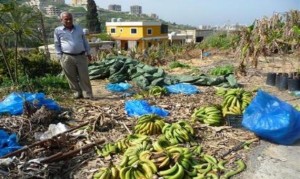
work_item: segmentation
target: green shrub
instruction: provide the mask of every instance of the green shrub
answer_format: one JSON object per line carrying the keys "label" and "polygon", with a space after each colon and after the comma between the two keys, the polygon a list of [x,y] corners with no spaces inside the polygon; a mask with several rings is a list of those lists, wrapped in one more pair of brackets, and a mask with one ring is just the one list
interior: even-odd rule
{"label": "green shrub", "polygon": [[211,69],[209,73],[212,75],[217,76],[226,75],[234,72],[234,66],[230,65],[226,65],[224,66],[219,66],[212,69]]}
{"label": "green shrub", "polygon": [[186,64],[178,62],[179,61],[173,61],[175,62],[171,62],[171,65],[170,63],[169,68],[173,69],[174,68],[190,68],[190,66]]}
{"label": "green shrub", "polygon": [[239,39],[238,35],[234,34],[221,33],[217,33],[215,34],[210,36],[206,38],[200,43],[198,47],[203,49],[216,48],[224,50],[232,48],[234,48],[236,43]]}

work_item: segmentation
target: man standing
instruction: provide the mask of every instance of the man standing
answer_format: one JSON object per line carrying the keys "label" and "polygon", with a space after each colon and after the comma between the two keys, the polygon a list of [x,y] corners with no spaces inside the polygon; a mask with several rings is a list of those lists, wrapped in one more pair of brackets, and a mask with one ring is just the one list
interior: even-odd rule
{"label": "man standing", "polygon": [[89,99],[93,98],[92,87],[89,79],[88,70],[88,60],[91,60],[90,49],[89,45],[86,39],[82,28],[78,25],[73,25],[73,18],[71,13],[66,12],[62,12],[60,15],[62,26],[55,28],[54,35],[54,41],[55,49],[61,64],[64,73],[67,78],[70,88],[74,93],[74,99],[84,98]]}

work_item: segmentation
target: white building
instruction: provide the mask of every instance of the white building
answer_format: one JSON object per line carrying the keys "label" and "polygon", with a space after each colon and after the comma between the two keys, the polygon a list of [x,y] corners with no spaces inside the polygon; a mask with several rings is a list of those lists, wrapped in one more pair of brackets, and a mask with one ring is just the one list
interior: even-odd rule
{"label": "white building", "polygon": [[47,15],[54,16],[58,16],[61,12],[61,10],[54,6],[50,5],[48,6],[46,6],[45,9]]}

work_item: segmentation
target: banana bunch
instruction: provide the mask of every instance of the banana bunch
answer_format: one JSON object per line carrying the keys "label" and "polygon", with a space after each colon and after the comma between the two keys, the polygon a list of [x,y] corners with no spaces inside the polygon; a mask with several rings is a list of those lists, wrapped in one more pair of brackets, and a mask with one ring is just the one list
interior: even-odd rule
{"label": "banana bunch", "polygon": [[141,116],[137,119],[137,123],[135,127],[134,128],[135,133],[138,134],[152,135],[157,134],[161,134],[162,128],[163,128],[165,124],[164,120],[160,116],[153,114],[149,114]]}
{"label": "banana bunch", "polygon": [[117,141],[115,144],[116,145],[119,152],[124,152],[128,147],[137,145],[143,142],[144,141],[150,141],[150,138],[148,136],[141,134],[130,134],[129,136],[128,134],[126,138],[123,138]]}
{"label": "banana bunch", "polygon": [[138,161],[144,159],[149,159],[150,155],[150,150],[152,150],[152,146],[149,142],[145,141],[144,140],[141,144],[130,147],[125,151],[123,160],[126,160],[121,162],[122,163],[121,167],[127,166],[131,166],[135,164]]}
{"label": "banana bunch", "polygon": [[190,151],[196,156],[200,156],[202,153],[202,146],[200,145],[197,145],[190,147]]}
{"label": "banana bunch", "polygon": [[157,152],[153,152],[151,156],[151,161],[156,165],[158,169],[160,169],[168,167],[171,163],[172,159],[170,154],[165,151],[161,151]]}
{"label": "banana bunch", "polygon": [[102,149],[100,149],[96,148],[96,151],[99,156],[101,156],[105,157],[109,155],[118,153],[118,151],[119,151],[117,146],[116,145],[111,143],[108,143],[104,145]]}
{"label": "banana bunch", "polygon": [[219,126],[222,122],[222,113],[220,109],[216,106],[207,106],[205,107],[201,107],[197,109],[195,109],[193,114],[192,115],[192,119],[193,121],[198,120],[198,121],[202,122],[211,126]]}
{"label": "banana bunch", "polygon": [[160,97],[166,94],[167,94],[167,89],[163,87],[158,86],[154,86],[150,88],[148,92],[149,94],[149,96]]}
{"label": "banana bunch", "polygon": [[222,105],[222,110],[223,116],[230,115],[241,115],[250,103],[252,99],[252,93],[241,88],[237,88],[235,89],[230,89],[225,93],[224,98]]}
{"label": "banana bunch", "polygon": [[188,148],[182,147],[180,147],[175,145],[173,146],[167,147],[166,150],[170,155],[174,162],[175,162],[182,166],[185,170],[189,170],[192,166],[193,164],[191,162],[193,155],[193,154]]}
{"label": "banana bunch", "polygon": [[165,148],[171,145],[171,144],[166,138],[164,135],[162,135],[158,137],[157,140],[152,143],[153,148],[154,150],[159,152],[160,151],[164,151],[164,147]]}
{"label": "banana bunch", "polygon": [[117,179],[121,178],[119,176],[119,170],[116,166],[112,166],[107,168],[104,167],[99,169],[99,171],[93,175],[93,179]]}
{"label": "banana bunch", "polygon": [[169,168],[165,170],[159,171],[158,173],[161,177],[165,178],[169,178],[180,179],[184,178],[185,172],[184,168],[183,167],[183,166],[176,162],[174,165]]}
{"label": "banana bunch", "polygon": [[227,89],[222,87],[215,87],[216,91],[216,95],[223,97],[226,93],[227,91]]}
{"label": "banana bunch", "polygon": [[179,121],[171,124],[167,123],[165,125],[162,129],[162,133],[165,135],[166,139],[170,141],[171,144],[175,144],[187,142],[191,141],[192,138],[194,134],[194,131],[192,127],[186,121],[182,120]]}
{"label": "banana bunch", "polygon": [[120,169],[120,178],[123,179],[152,179],[154,174],[157,172],[157,169],[153,162],[149,160],[140,160],[142,161],[138,161],[132,166],[127,166]]}

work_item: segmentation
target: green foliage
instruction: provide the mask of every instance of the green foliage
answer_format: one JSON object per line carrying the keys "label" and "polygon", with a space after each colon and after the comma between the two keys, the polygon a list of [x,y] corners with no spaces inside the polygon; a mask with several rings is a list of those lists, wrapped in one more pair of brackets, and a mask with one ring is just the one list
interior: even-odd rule
{"label": "green foliage", "polygon": [[101,39],[103,41],[110,41],[111,40],[111,36],[109,34],[105,33],[99,33],[101,34],[97,34],[97,37]]}
{"label": "green foliage", "polygon": [[235,34],[220,33],[216,33],[216,34],[210,36],[206,38],[201,42],[199,47],[203,49],[216,48],[224,50],[229,49],[235,46],[235,45],[239,40],[239,36]]}
{"label": "green foliage", "polygon": [[234,72],[234,66],[230,65],[227,65],[223,66],[219,66],[212,69],[211,69],[209,73],[212,75],[216,76],[220,76],[229,74]]}
{"label": "green foliage", "polygon": [[[68,83],[66,79],[62,76],[57,75],[55,76],[48,74],[44,75],[46,76],[35,78],[29,78],[25,76],[20,77],[19,80],[19,84],[12,90],[17,91],[23,91],[38,92],[42,92],[46,94],[51,94],[60,93],[63,91],[68,91],[69,89]],[[8,78],[4,78],[0,84],[2,88],[9,87],[13,86],[13,84]],[[12,91],[6,91],[9,92],[14,92]]]}
{"label": "green foliage", "polygon": [[171,65],[170,63],[169,68],[173,69],[174,68],[189,68],[191,67],[187,64],[181,63],[177,61],[173,61],[175,62],[171,62]]}

